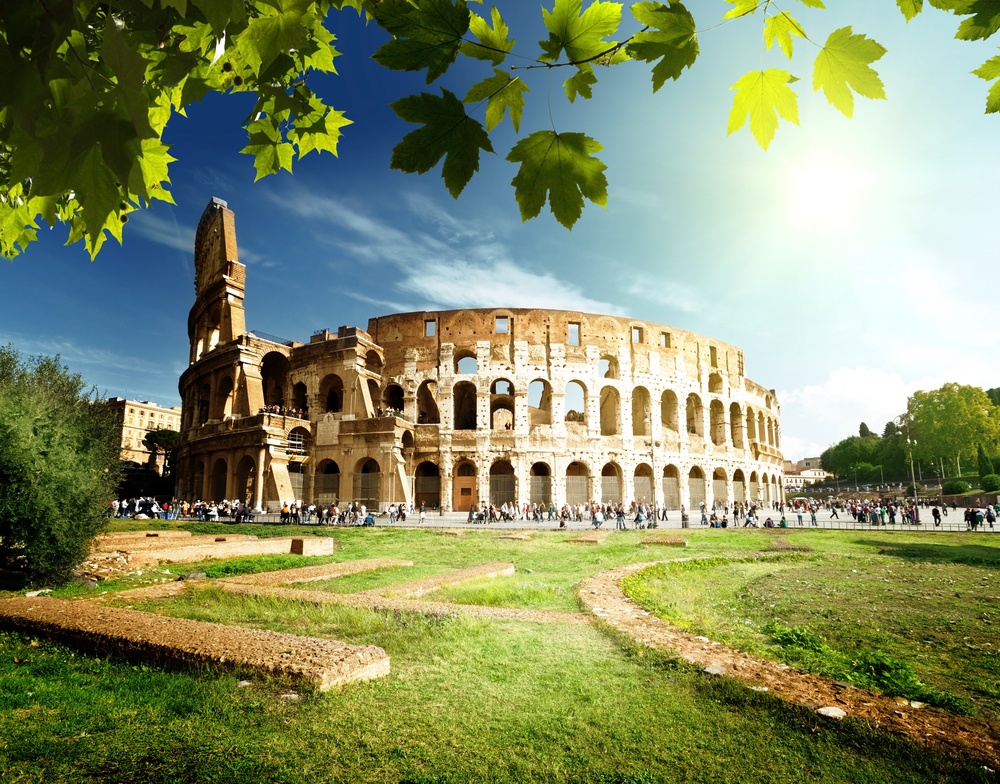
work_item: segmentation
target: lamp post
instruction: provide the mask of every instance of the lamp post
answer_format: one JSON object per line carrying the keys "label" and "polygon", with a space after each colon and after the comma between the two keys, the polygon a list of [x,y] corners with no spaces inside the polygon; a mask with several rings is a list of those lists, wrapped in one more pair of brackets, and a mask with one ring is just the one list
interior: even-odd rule
{"label": "lamp post", "polygon": [[914,473],[914,464],[912,452],[912,447],[917,443],[911,440],[908,434],[907,437],[907,441],[909,456],[911,467],[911,485],[913,492],[914,518],[913,523],[920,523],[919,512],[917,504],[917,496],[916,479]]}

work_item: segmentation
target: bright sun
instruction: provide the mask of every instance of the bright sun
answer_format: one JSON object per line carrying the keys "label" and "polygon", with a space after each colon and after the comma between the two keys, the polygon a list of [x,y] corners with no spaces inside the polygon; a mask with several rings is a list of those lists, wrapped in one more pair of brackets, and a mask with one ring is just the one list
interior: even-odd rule
{"label": "bright sun", "polygon": [[851,162],[826,158],[815,158],[804,162],[791,173],[790,182],[791,213],[800,227],[820,231],[831,231],[849,228],[864,211],[867,192],[872,182],[872,176],[861,167]]}

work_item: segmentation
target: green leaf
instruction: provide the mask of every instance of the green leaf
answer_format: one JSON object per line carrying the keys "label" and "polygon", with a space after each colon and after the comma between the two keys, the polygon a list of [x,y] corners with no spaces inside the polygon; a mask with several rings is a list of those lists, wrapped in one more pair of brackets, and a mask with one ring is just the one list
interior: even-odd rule
{"label": "green leaf", "polygon": [[653,92],[657,91],[665,82],[667,78],[678,79],[684,69],[692,66],[699,53],[695,22],[692,16],[681,3],[672,3],[668,6],[658,2],[640,2],[630,7],[637,21],[651,29],[633,36],[627,48],[628,53],[636,59],[648,62],[659,60],[652,70]]}
{"label": "green leaf", "polygon": [[825,7],[824,3],[820,0],[799,0],[800,3],[808,7],[824,9]]}
{"label": "green leaf", "polygon": [[476,14],[471,14],[469,29],[478,38],[478,43],[463,41],[460,48],[463,54],[478,59],[491,61],[494,66],[502,63],[515,44],[515,40],[508,37],[509,31],[497,8],[493,6],[491,11],[492,27],[481,17]]}
{"label": "green leaf", "polygon": [[395,38],[382,46],[371,56],[375,61],[392,70],[418,71],[427,68],[426,84],[430,84],[445,72],[455,60],[463,42],[463,37],[469,29],[471,15],[463,0],[417,0],[412,4],[406,0],[384,0],[374,8],[374,19]]}
{"label": "green leaf", "polygon": [[341,128],[353,122],[345,117],[344,113],[330,109],[321,118],[304,122],[300,119],[295,122],[295,128],[289,133],[296,141],[300,158],[313,150],[322,151],[327,151],[337,156],[337,147]]}
{"label": "green leaf", "polygon": [[529,89],[522,79],[515,77],[495,68],[494,75],[472,86],[463,99],[463,103],[470,104],[487,100],[486,119],[487,132],[493,130],[502,120],[506,111],[510,112],[511,121],[516,132],[518,131],[525,101],[524,95]]}
{"label": "green leaf", "polygon": [[732,19],[754,14],[760,5],[761,0],[726,0],[726,2],[734,7],[723,15],[723,19]]}
{"label": "green leaf", "polygon": [[576,67],[576,72],[564,82],[564,87],[568,100],[573,103],[578,94],[588,100],[592,98],[592,85],[597,83],[597,78],[590,63],[584,63]]}
{"label": "green leaf", "polygon": [[255,157],[256,181],[267,175],[276,173],[283,168],[291,172],[294,152],[294,146],[290,143],[284,141],[280,131],[274,126],[270,118],[266,117],[246,125],[249,136],[249,143],[240,152],[244,154],[249,154]]}
{"label": "green leaf", "polygon": [[137,161],[139,166],[133,168],[128,184],[129,191],[144,200],[147,205],[154,199],[174,203],[171,193],[162,186],[169,181],[168,167],[175,159],[168,153],[169,147],[158,139],[143,139],[141,143],[141,154]]}
{"label": "green leaf", "polygon": [[292,50],[298,50],[305,46],[315,17],[311,9],[314,0],[268,0],[270,2],[258,4],[260,15],[250,19],[245,32],[239,36],[240,47],[246,55],[249,62],[256,64],[255,71],[266,69],[280,55]]}
{"label": "green leaf", "polygon": [[110,221],[117,221],[117,210],[121,196],[113,174],[105,162],[99,145],[92,147],[78,159],[74,161],[72,174],[75,193],[82,206],[82,219],[85,227],[87,244],[92,258],[95,257],[104,239],[103,230],[109,226]]}
{"label": "green leaf", "polygon": [[793,36],[805,37],[803,29],[795,19],[785,12],[782,12],[767,18],[764,25],[764,37],[767,49],[771,49],[776,41],[790,60],[793,54]]}
{"label": "green leaf", "polygon": [[570,229],[581,216],[584,197],[603,207],[607,201],[607,181],[604,173],[606,166],[592,154],[603,148],[592,138],[580,133],[557,133],[553,131],[538,131],[517,143],[507,157],[508,161],[521,164],[518,174],[512,180],[522,219],[526,221],[537,216],[548,199],[552,213],[563,226]]}
{"label": "green leaf", "polygon": [[986,113],[995,113],[1000,112],[1000,81],[995,81],[1000,79],[1000,56],[995,56],[971,73],[985,80],[996,82],[990,86],[987,100]]}
{"label": "green leaf", "polygon": [[[190,0],[191,4],[198,8],[215,31],[217,35],[221,35],[230,22],[243,22],[246,17],[245,5],[243,0]],[[186,0],[165,0],[164,5],[172,5],[178,8],[182,17],[187,15],[180,4]]]}
{"label": "green leaf", "polygon": [[907,22],[913,19],[922,10],[923,0],[897,0],[897,4]]}
{"label": "green leaf", "polygon": [[963,40],[982,40],[990,37],[1000,29],[1000,0],[972,0],[967,9],[961,13],[973,14],[972,18],[964,20],[959,26],[956,38]]}
{"label": "green leaf", "polygon": [[773,138],[777,128],[779,116],[787,121],[798,124],[797,96],[788,84],[798,80],[786,71],[776,69],[748,72],[729,89],[737,90],[729,117],[728,135],[743,127],[749,117],[750,130],[761,147],[766,150]]}
{"label": "green leaf", "polygon": [[861,34],[853,34],[851,27],[847,26],[831,33],[825,45],[816,58],[813,74],[814,92],[822,88],[828,101],[848,117],[853,115],[854,100],[852,90],[861,96],[873,99],[885,99],[884,86],[876,71],[869,67],[869,63],[876,61],[885,54],[886,49],[876,42]]}
{"label": "green leaf", "polygon": [[410,173],[425,173],[435,166],[444,155],[442,176],[451,195],[457,198],[479,167],[479,149],[494,152],[489,137],[481,124],[467,115],[462,104],[455,95],[443,88],[441,97],[428,93],[408,96],[391,104],[391,108],[406,122],[419,123],[424,126],[407,134],[392,151],[391,168]]}
{"label": "green leaf", "polygon": [[615,33],[621,21],[621,4],[597,0],[581,13],[582,0],[555,0],[553,10],[542,9],[544,23],[550,34],[548,40],[538,42],[543,52],[541,59],[546,62],[553,62],[559,59],[560,52],[564,50],[570,63],[580,63],[594,59],[603,53],[612,50],[617,44],[612,41],[605,41],[604,38]]}

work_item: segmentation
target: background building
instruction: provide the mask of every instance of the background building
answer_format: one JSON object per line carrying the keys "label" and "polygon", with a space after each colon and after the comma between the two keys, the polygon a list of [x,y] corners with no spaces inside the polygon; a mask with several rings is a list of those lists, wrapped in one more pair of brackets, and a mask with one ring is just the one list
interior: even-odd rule
{"label": "background building", "polygon": [[[121,417],[121,459],[144,465],[153,465],[150,450],[144,446],[143,441],[148,432],[159,429],[180,431],[182,412],[180,407],[165,408],[149,401],[136,401],[113,397],[106,401],[106,405]],[[155,469],[159,472],[163,469],[164,455],[158,451],[155,462]]]}
{"label": "background building", "polygon": [[783,486],[778,403],[775,394],[745,377],[743,352],[735,346],[676,328],[626,318],[567,311],[504,308],[394,314],[370,319],[367,330],[351,327],[316,332],[306,344],[246,332],[243,304],[247,270],[238,260],[233,212],[214,199],[199,222],[195,244],[196,300],[189,317],[190,365],[179,380],[183,406],[181,442],[176,452],[178,497],[188,499],[239,499],[261,509],[296,499],[329,503],[356,500],[378,509],[399,501],[461,511],[486,503],[584,504],[592,501],[657,503],[672,508],[750,501],[765,503],[780,500]]}

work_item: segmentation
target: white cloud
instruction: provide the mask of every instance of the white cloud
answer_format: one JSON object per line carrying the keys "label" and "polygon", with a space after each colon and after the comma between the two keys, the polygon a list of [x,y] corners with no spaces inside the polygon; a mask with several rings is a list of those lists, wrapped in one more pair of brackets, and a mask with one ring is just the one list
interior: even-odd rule
{"label": "white cloud", "polygon": [[153,214],[147,209],[134,212],[130,222],[134,231],[148,240],[156,243],[182,252],[189,256],[193,254],[195,235],[194,229],[181,227],[171,213],[170,219]]}
{"label": "white cloud", "polygon": [[936,389],[949,379],[939,376],[927,376],[917,379],[905,380],[898,374],[867,367],[833,369],[822,384],[808,385],[797,389],[778,391],[781,408],[782,450],[786,458],[794,460],[816,455],[832,444],[849,436],[858,434],[860,424],[864,421],[873,432],[880,435],[886,423],[905,412],[908,398],[917,389]]}

